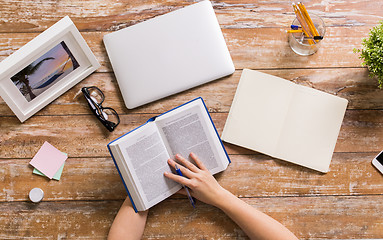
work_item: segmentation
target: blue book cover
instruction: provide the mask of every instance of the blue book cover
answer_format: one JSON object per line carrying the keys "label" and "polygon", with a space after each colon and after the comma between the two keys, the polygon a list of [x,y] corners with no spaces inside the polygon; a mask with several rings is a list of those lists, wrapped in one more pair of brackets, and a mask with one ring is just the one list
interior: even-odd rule
{"label": "blue book cover", "polygon": [[[107,146],[116,167],[124,185],[132,204],[135,211],[140,211],[143,209],[138,209],[136,204],[132,196],[132,192],[129,190],[128,185],[125,181],[122,172],[121,174],[122,169],[118,165],[117,160],[120,156],[113,153],[112,146],[120,144],[123,139],[130,137],[129,135],[135,132],[137,133],[137,130],[144,128],[149,123],[156,121],[156,119],[163,119],[170,115],[177,116],[179,114],[184,112],[183,108],[187,109],[187,105],[192,104],[200,107],[198,108],[202,110],[201,116],[208,116],[204,118],[197,121],[206,121],[206,126],[211,130],[209,135],[213,141],[211,145],[213,145],[217,152],[222,154],[219,156],[224,156],[225,160],[215,160],[218,161],[227,161],[225,167],[217,172],[223,171],[231,161],[226,151],[218,133],[213,122],[206,106],[202,98],[199,97],[166,112],[158,116],[150,118],[147,122],[140,126],[130,131],[109,143]],[[178,121],[177,119],[171,122]],[[185,139],[189,136],[184,136]],[[200,131],[205,131],[204,129]],[[188,110],[185,110],[186,113]],[[212,172],[215,174],[216,172]]]}

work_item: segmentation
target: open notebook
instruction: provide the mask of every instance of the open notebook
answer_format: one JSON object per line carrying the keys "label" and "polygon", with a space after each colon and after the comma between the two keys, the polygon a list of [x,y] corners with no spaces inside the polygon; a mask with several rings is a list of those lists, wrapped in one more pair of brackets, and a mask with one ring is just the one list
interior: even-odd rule
{"label": "open notebook", "polygon": [[323,172],[328,172],[332,156],[343,119],[348,101],[344,99],[311,88],[298,85],[281,78],[244,68],[222,135],[222,140],[284,160]]}

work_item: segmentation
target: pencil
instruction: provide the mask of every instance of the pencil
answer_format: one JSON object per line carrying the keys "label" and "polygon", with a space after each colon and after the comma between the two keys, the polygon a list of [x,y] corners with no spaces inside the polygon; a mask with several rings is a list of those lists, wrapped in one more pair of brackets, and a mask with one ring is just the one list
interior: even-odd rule
{"label": "pencil", "polygon": [[304,31],[302,30],[287,30],[287,33],[301,33]]}
{"label": "pencil", "polygon": [[307,23],[308,23],[308,25],[314,37],[315,36],[319,36],[319,34],[315,27],[315,25],[314,25],[312,20],[307,11],[303,3],[299,2],[298,1],[298,6],[301,12],[305,18]]}
{"label": "pencil", "polygon": [[312,38],[305,37],[305,39],[311,39],[318,40],[322,40],[323,38],[323,36],[315,36]]}
{"label": "pencil", "polygon": [[[303,17],[295,3],[292,3],[293,8],[296,16],[301,25],[303,31],[307,38],[308,37],[313,38],[313,36],[309,30],[309,28],[306,23]],[[314,41],[310,39],[308,40],[309,44],[314,44]]]}

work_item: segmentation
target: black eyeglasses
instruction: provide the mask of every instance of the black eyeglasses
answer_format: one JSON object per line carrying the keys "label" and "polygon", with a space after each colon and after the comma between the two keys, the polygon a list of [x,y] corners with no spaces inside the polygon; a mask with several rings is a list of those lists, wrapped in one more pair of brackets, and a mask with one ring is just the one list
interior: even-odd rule
{"label": "black eyeglasses", "polygon": [[92,87],[84,87],[80,90],[83,92],[84,96],[86,99],[90,108],[95,115],[106,128],[111,132],[115,129],[120,122],[119,116],[118,115],[116,111],[112,108],[106,107],[102,107],[102,104],[105,98],[103,92],[98,88],[94,86],[90,86]]}

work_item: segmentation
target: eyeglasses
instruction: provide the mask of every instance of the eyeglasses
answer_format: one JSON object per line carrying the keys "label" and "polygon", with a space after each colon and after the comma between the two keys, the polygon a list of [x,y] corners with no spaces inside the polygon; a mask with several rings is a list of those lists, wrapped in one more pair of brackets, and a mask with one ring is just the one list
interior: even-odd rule
{"label": "eyeglasses", "polygon": [[98,88],[94,86],[90,86],[92,87],[83,87],[81,90],[83,93],[87,101],[89,106],[94,114],[107,129],[111,132],[115,129],[120,122],[119,116],[118,115],[116,111],[112,108],[106,107],[102,107],[102,104],[105,98],[103,92]]}

